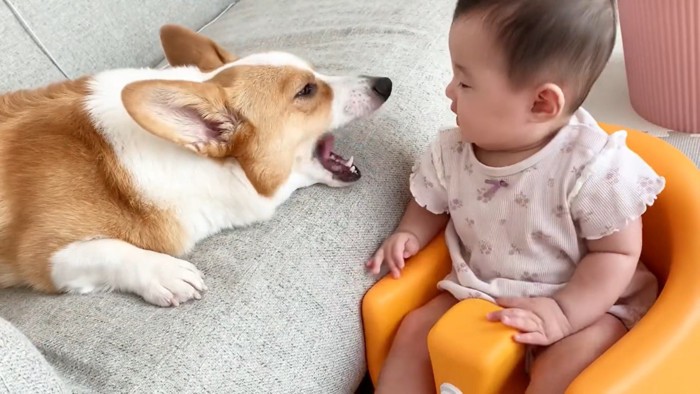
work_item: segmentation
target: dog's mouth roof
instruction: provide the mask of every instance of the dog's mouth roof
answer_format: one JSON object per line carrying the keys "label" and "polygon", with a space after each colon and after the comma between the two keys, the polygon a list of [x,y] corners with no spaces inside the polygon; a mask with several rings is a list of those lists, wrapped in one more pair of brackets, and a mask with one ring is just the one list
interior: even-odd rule
{"label": "dog's mouth roof", "polygon": [[334,142],[334,138],[332,134],[324,134],[317,142],[315,152],[315,156],[326,170],[332,173],[333,178],[345,182],[354,182],[360,179],[361,175],[360,171],[353,163],[353,157],[346,159],[333,151]]}

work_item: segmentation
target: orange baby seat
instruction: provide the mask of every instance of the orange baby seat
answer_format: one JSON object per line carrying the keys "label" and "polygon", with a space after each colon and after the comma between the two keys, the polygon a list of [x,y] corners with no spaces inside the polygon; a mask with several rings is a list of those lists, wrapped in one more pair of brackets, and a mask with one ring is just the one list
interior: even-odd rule
{"label": "orange baby seat", "polygon": [[[644,226],[642,260],[656,275],[662,288],[659,298],[644,318],[627,334],[576,378],[566,393],[598,394],[603,393],[699,393],[698,366],[700,362],[700,172],[688,158],[666,142],[641,132],[629,130],[627,144],[659,173],[666,178],[666,187],[642,219]],[[429,333],[428,343],[437,392],[483,394],[523,392],[527,382],[523,367],[524,348],[512,340],[513,330],[485,320],[487,312],[497,309],[497,305],[481,300],[466,300],[459,303],[444,315]],[[369,373],[375,384],[399,324],[407,313],[419,307],[438,294],[436,283],[450,272],[451,266],[443,235],[439,235],[424,250],[408,261],[400,279],[395,280],[389,276],[382,279],[368,291],[363,300],[362,309]],[[622,128],[600,124],[609,133]]]}

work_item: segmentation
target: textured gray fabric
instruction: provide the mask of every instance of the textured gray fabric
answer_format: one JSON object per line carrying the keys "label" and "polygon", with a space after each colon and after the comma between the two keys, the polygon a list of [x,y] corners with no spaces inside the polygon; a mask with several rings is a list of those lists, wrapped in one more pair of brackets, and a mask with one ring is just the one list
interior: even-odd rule
{"label": "textured gray fabric", "polygon": [[700,168],[700,134],[695,134],[691,135],[678,132],[671,131],[664,135],[660,136],[660,137],[676,147],[687,156]]}
{"label": "textured gray fabric", "polygon": [[26,34],[22,27],[16,20],[7,6],[0,0],[0,70],[2,70],[2,78],[0,78],[0,93],[20,88],[30,88],[63,79],[63,77],[49,60]]}
{"label": "textured gray fabric", "polygon": [[28,339],[7,321],[0,319],[0,393],[67,393],[67,390],[52,368]]}
{"label": "textured gray fabric", "polygon": [[352,393],[365,372],[363,338],[359,308],[362,295],[376,280],[364,272],[363,262],[396,223],[407,200],[407,179],[412,162],[438,128],[454,121],[441,90],[450,77],[446,38],[454,1],[443,0],[426,7],[426,2],[340,2],[333,0],[282,2],[274,0],[243,0],[217,22],[206,31],[231,48],[240,48],[242,52],[275,48],[289,50],[308,57],[324,71],[386,75],[395,80],[395,93],[379,114],[338,132],[338,151],[346,156],[354,155],[364,177],[350,189],[335,189],[319,186],[298,192],[271,222],[221,234],[201,243],[190,259],[205,273],[209,289],[203,300],[173,309],[158,309],[128,295],[104,295],[51,297],[18,290],[0,291],[0,315],[15,323],[37,346],[76,392],[153,392],[328,393]]}
{"label": "textured gray fabric", "polygon": [[35,34],[71,78],[109,68],[124,67],[137,67],[154,65],[162,59],[158,34],[159,27],[166,23],[177,23],[194,28],[199,28],[226,8],[233,0],[179,0],[157,1],[122,0],[99,1],[85,0],[57,1],[27,0],[10,0]]}

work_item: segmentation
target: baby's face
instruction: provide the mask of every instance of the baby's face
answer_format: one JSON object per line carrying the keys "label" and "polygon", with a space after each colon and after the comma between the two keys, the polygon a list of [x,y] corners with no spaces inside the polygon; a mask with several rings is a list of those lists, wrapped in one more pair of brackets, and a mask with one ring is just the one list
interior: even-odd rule
{"label": "baby's face", "polygon": [[515,90],[509,83],[505,58],[491,32],[483,24],[481,15],[476,14],[457,19],[452,25],[449,36],[449,45],[453,69],[453,77],[446,89],[446,94],[452,101],[451,109],[457,116],[457,121],[464,140],[487,150],[506,150],[517,149],[534,143],[541,137],[529,131],[529,119],[534,99],[532,89],[523,89]]}

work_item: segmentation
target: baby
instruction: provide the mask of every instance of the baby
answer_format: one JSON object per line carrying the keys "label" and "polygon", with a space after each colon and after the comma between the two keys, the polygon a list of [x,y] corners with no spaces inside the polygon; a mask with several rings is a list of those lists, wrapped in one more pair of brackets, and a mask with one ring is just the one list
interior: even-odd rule
{"label": "baby", "polygon": [[444,228],[454,270],[437,285],[444,292],[403,319],[378,381],[377,393],[419,393],[435,392],[426,340],[430,328],[459,300],[479,297],[496,303],[503,308],[487,316],[490,320],[519,330],[513,339],[529,346],[530,393],[562,393],[577,375],[618,340],[645,314],[657,297],[656,279],[639,261],[642,244],[641,216],[662,190],[666,182],[625,145],[625,131],[607,135],[581,106],[609,58],[615,42],[616,20],[613,0],[458,0],[448,38],[454,76],[446,89],[459,128],[441,132],[417,163],[409,179],[412,198],[395,232],[388,237],[366,265],[376,274],[385,262],[396,279],[406,262]]}

